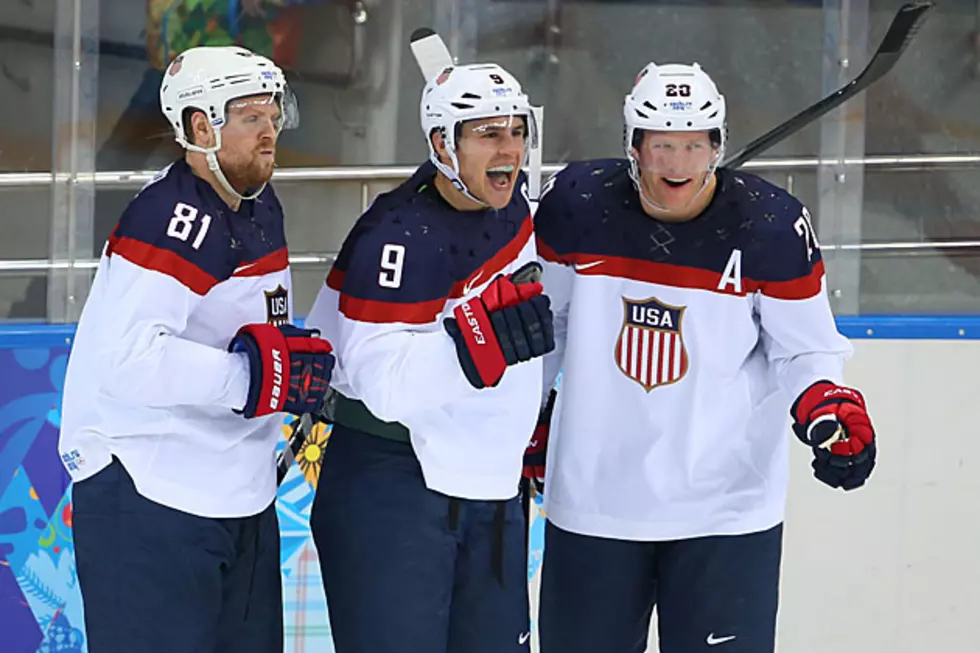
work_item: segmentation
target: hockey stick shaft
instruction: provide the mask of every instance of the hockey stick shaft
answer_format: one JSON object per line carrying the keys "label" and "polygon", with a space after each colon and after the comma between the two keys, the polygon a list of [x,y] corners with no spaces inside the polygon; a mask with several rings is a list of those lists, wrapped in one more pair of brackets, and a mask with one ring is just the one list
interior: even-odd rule
{"label": "hockey stick shaft", "polygon": [[303,415],[292,422],[292,431],[287,440],[287,444],[276,460],[277,474],[277,484],[280,485],[288,472],[291,465],[295,461],[307,439],[312,432],[316,422],[327,424],[333,424],[337,395],[333,388],[329,388],[320,411],[317,415],[309,413]]}
{"label": "hockey stick shaft", "polygon": [[895,65],[923,23],[928,12],[935,4],[931,1],[906,3],[899,9],[878,49],[862,72],[846,85],[756,139],[727,159],[721,166],[731,169],[737,168],[810,124],[865,90],[888,73]]}
{"label": "hockey stick shaft", "polygon": [[285,449],[281,452],[277,460],[277,485],[281,485],[284,479],[295,459],[312,430],[313,426],[313,419],[311,414],[305,414],[293,423],[293,431],[287,442]]}

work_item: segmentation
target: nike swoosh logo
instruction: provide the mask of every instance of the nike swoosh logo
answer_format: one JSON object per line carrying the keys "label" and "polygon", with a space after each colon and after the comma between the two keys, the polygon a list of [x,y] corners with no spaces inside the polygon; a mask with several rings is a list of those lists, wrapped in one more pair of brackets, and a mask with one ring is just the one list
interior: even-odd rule
{"label": "nike swoosh logo", "polygon": [[736,636],[734,635],[716,638],[712,632],[706,639],[706,643],[710,646],[712,646],[725,643],[736,639]]}
{"label": "nike swoosh logo", "polygon": [[600,260],[589,263],[577,264],[573,265],[576,271],[583,271],[602,264],[606,261]]}
{"label": "nike swoosh logo", "polygon": [[238,274],[244,272],[257,265],[258,261],[248,263],[244,264],[238,267],[234,270],[234,274]]}
{"label": "nike swoosh logo", "polygon": [[518,641],[519,645],[522,645],[526,643],[530,637],[530,633],[529,632],[525,632],[519,636]]}
{"label": "nike swoosh logo", "polygon": [[463,290],[463,296],[468,295],[477,284],[477,282],[483,275],[483,270],[481,269],[471,280],[464,285]]}

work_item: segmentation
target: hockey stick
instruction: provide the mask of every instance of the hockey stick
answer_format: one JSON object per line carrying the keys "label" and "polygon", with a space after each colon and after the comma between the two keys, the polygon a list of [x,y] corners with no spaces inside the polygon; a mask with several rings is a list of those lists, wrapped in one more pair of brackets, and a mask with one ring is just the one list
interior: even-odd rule
{"label": "hockey stick", "polygon": [[313,422],[311,414],[306,413],[292,423],[293,430],[287,442],[287,444],[277,459],[276,465],[277,469],[277,485],[281,485],[288,471],[313,428]]}
{"label": "hockey stick", "polygon": [[735,169],[802,129],[863,91],[891,71],[923,23],[928,12],[935,4],[930,0],[923,2],[913,2],[903,5],[897,13],[879,47],[864,70],[846,85],[754,140],[722,163],[724,168]]}
{"label": "hockey stick", "polygon": [[[530,536],[530,506],[532,498],[532,485],[529,479],[522,474],[519,484],[519,494],[522,512],[525,520],[524,531],[525,560],[529,556]],[[513,283],[518,284],[540,282],[543,275],[543,267],[537,262],[525,266],[512,276]]]}
{"label": "hockey stick", "polygon": [[[315,426],[314,416],[308,413],[301,416],[292,423],[292,432],[287,440],[287,444],[276,460],[277,475],[277,485],[281,485],[290,468]],[[315,420],[329,424],[333,423],[333,412],[337,393],[330,388],[327,392],[322,411]]]}
{"label": "hockey stick", "polygon": [[440,71],[455,64],[454,60],[446,45],[436,32],[430,28],[422,27],[415,30],[410,37],[410,48],[426,82],[430,80]]}

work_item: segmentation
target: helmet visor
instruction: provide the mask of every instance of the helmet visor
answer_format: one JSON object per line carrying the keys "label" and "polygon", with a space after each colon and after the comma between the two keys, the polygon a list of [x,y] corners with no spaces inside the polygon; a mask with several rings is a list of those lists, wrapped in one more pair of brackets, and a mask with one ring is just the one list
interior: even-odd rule
{"label": "helmet visor", "polygon": [[227,110],[243,111],[252,106],[266,106],[274,104],[278,105],[279,112],[276,124],[277,132],[286,129],[296,129],[299,125],[299,115],[298,102],[295,95],[289,86],[285,86],[284,91],[280,93],[261,94],[248,96],[231,100],[227,106]]}

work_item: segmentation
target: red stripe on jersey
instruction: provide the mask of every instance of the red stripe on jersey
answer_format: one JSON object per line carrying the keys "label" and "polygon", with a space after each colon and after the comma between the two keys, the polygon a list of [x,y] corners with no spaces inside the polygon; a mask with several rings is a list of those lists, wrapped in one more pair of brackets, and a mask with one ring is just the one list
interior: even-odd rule
{"label": "red stripe on jersey", "polygon": [[[372,300],[361,300],[341,293],[339,303],[341,312],[349,318],[364,322],[380,323],[395,322],[403,322],[413,324],[423,324],[432,322],[441,310],[445,300],[441,299],[427,302],[402,304]],[[339,293],[342,289],[346,273],[334,267],[329,272],[325,282],[326,286]]]}
{"label": "red stripe on jersey", "polygon": [[411,324],[425,324],[433,322],[445,304],[445,298],[413,303],[401,303],[359,299],[342,293],[346,272],[333,267],[329,272],[325,282],[328,287],[340,293],[339,304],[340,311],[348,318],[356,321],[374,323],[384,323],[401,322]]}
{"label": "red stripe on jersey", "polygon": [[339,307],[342,314],[349,319],[361,322],[376,323],[389,323],[428,324],[434,322],[445,306],[446,298],[441,298],[423,302],[409,303],[400,303],[358,299],[341,293]]}
{"label": "red stripe on jersey", "polygon": [[340,292],[342,289],[345,274],[346,273],[332,266],[325,281],[326,285],[333,290]]}
{"label": "red stripe on jersey", "polygon": [[779,299],[800,300],[812,297],[819,293],[824,272],[823,261],[818,261],[806,276],[786,281],[758,281],[742,276],[741,290],[737,293],[733,282],[727,280],[723,288],[719,288],[722,278],[722,273],[695,267],[652,262],[621,257],[578,254],[559,255],[539,241],[538,252],[545,260],[572,266],[577,274],[588,276],[609,276],[629,279],[641,282],[673,287],[699,289],[741,296],[758,291],[766,296]]}
{"label": "red stripe on jersey", "polygon": [[555,250],[548,245],[538,236],[536,239],[537,250],[540,257],[549,262],[556,263],[565,264],[566,262],[562,260]]}
{"label": "red stripe on jersey", "polygon": [[465,289],[471,285],[475,287],[491,280],[504,268],[516,260],[533,235],[533,226],[532,217],[528,215],[515,237],[502,248],[492,257],[467,278],[454,284],[450,292],[449,298],[459,298],[465,295]]}
{"label": "red stripe on jersey", "polygon": [[[533,223],[529,214],[515,237],[502,248],[473,274],[465,280],[454,284],[448,296],[420,302],[403,303],[399,302],[359,299],[341,292],[339,306],[342,313],[349,319],[362,322],[377,323],[388,323],[427,324],[434,322],[442,311],[448,299],[462,297],[464,288],[472,281],[490,281],[505,267],[513,262],[519,255],[533,235]],[[345,273],[332,268],[326,280],[327,286],[338,291],[342,291]]]}
{"label": "red stripe on jersey", "polygon": [[240,277],[260,276],[284,270],[288,267],[288,249],[284,247],[276,251],[262,257],[252,262],[244,262],[235,269],[233,276]]}
{"label": "red stripe on jersey", "polygon": [[805,299],[815,296],[820,292],[825,271],[824,264],[821,259],[812,268],[810,273],[806,276],[791,280],[778,282],[763,282],[758,284],[759,289],[765,296],[777,299],[794,300]]}
{"label": "red stripe on jersey", "polygon": [[197,294],[203,296],[219,282],[216,278],[176,253],[141,241],[126,237],[120,238],[111,236],[106,252],[107,256],[119,255],[137,266],[170,276]]}

